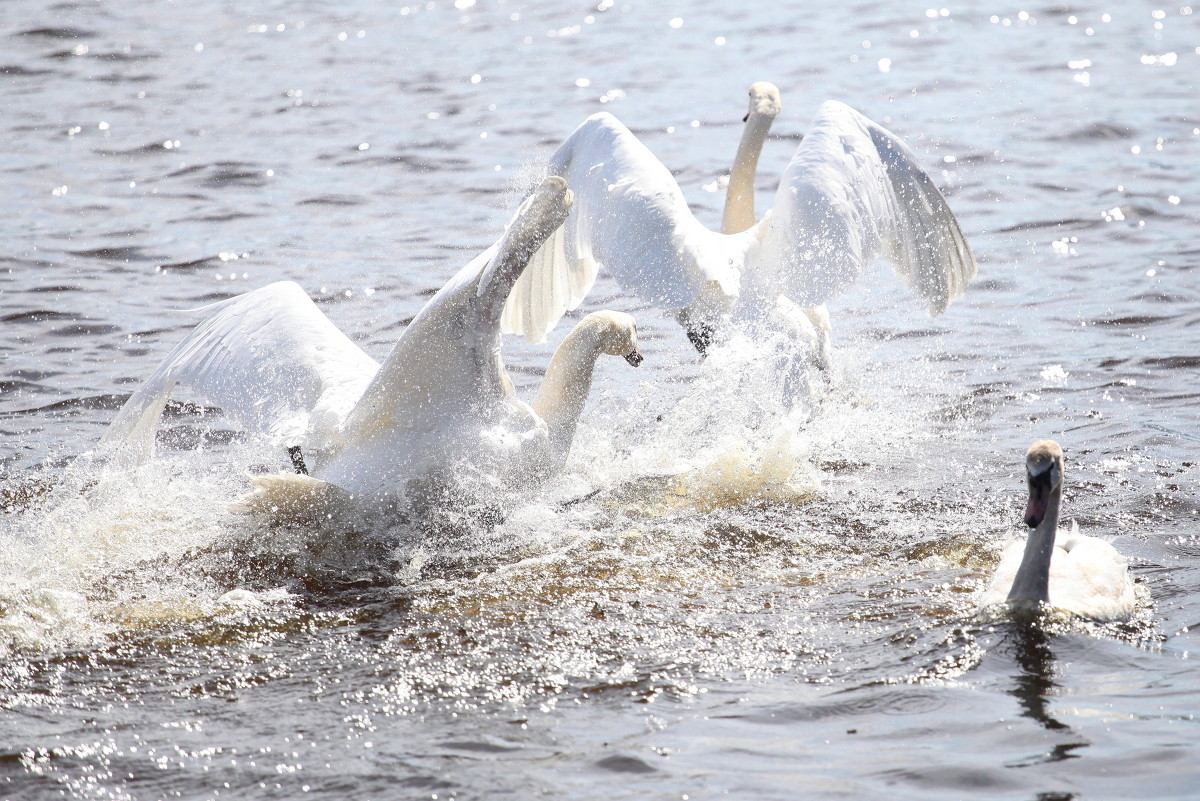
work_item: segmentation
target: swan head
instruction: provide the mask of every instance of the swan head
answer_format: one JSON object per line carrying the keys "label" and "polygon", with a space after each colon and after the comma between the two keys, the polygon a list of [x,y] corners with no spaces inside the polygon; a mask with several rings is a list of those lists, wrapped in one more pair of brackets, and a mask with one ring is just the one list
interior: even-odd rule
{"label": "swan head", "polygon": [[1049,440],[1040,440],[1033,443],[1027,451],[1026,460],[1027,481],[1029,489],[1029,498],[1025,515],[1025,523],[1031,528],[1040,525],[1045,516],[1048,502],[1053,493],[1061,491],[1064,458],[1061,446],[1056,442]]}
{"label": "swan head", "polygon": [[773,119],[781,112],[781,101],[779,91],[775,85],[768,82],[760,81],[752,84],[749,88],[749,109],[742,122],[748,121],[751,116],[763,116]]}
{"label": "swan head", "polygon": [[638,347],[635,320],[631,315],[617,311],[604,310],[587,315],[581,323],[582,328],[585,324],[592,332],[598,349],[605,354],[623,357],[631,366],[637,367],[642,363],[643,357]]}

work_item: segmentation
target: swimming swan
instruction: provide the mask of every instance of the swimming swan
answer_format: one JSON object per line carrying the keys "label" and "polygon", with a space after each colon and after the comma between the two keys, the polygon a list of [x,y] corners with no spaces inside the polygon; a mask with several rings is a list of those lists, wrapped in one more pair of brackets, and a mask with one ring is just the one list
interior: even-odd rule
{"label": "swimming swan", "polygon": [[341,333],[294,282],[279,282],[206,308],[211,314],[180,343],[120,410],[101,441],[101,447],[145,458],[152,451],[155,426],[172,391],[179,385],[218,405],[238,423],[271,436],[289,449],[300,469],[353,495],[402,492],[406,482],[465,460],[503,480],[527,481],[557,472],[566,460],[577,422],[590,389],[593,367],[600,354],[622,355],[634,367],[641,362],[633,318],[620,312],[600,311],[584,317],[557,348],[532,407],[516,398],[500,356],[500,318],[504,301],[534,251],[564,221],[573,200],[565,180],[552,176],[521,206],[500,240],[465,266],[419,311],[381,366]]}
{"label": "swimming swan", "polygon": [[674,310],[692,342],[702,354],[731,311],[744,322],[778,319],[827,350],[828,319],[823,309],[810,309],[848,288],[870,263],[883,256],[933,315],[961,296],[978,269],[965,237],[939,190],[900,139],[843,103],[824,102],[781,178],[772,211],[755,221],[753,191],[758,157],[780,105],[778,89],[761,81],[750,86],[750,110],[730,175],[721,233],[708,230],[694,217],[670,171],[620,122],[607,112],[590,116],[562,144],[549,160],[549,173],[566,177],[577,197],[566,224],[540,249],[508,298],[502,322],[503,330],[540,342],[566,310],[577,307],[593,285],[601,265],[627,290],[659,308]]}
{"label": "swimming swan", "polygon": [[1069,534],[1058,531],[1064,462],[1062,448],[1054,441],[1040,440],[1031,445],[1025,457],[1029,495],[1025,518],[1030,530],[1026,543],[1016,542],[1007,547],[982,601],[982,607],[1006,603],[1011,611],[1034,612],[1043,604],[1064,612],[1103,621],[1127,618],[1135,607],[1135,591],[1125,560],[1108,542],[1080,534],[1075,525]]}

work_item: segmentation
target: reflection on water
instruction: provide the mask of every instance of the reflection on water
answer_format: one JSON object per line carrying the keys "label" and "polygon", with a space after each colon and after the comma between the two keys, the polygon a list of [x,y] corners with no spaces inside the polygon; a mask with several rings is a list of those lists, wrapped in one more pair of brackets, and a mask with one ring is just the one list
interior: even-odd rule
{"label": "reflection on water", "polygon": [[[1057,690],[1054,653],[1051,649],[1051,638],[1037,621],[1014,624],[1009,634],[1010,649],[1021,672],[1014,676],[1015,685],[1011,691],[1022,707],[1024,715],[1050,730],[1069,730],[1069,726],[1052,717],[1047,710],[1051,695]],[[1054,758],[1068,758],[1070,750],[1085,744],[1069,746],[1057,746]]]}

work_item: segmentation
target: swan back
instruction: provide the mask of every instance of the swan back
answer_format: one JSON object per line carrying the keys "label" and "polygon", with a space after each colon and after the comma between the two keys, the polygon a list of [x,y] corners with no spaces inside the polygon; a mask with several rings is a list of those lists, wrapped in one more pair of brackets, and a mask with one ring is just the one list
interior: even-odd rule
{"label": "swan back", "polygon": [[514,286],[506,305],[502,326],[504,332],[521,334],[533,342],[541,342],[565,312],[578,306],[593,285],[601,265],[628,291],[659,308],[673,309],[691,304],[708,280],[714,282],[729,296],[737,296],[741,263],[751,238],[726,236],[710,231],[696,220],[671,172],[618,120],[609,113],[598,113],[585,120],[562,144],[549,160],[548,172],[566,178],[576,198],[566,224],[549,239]]}

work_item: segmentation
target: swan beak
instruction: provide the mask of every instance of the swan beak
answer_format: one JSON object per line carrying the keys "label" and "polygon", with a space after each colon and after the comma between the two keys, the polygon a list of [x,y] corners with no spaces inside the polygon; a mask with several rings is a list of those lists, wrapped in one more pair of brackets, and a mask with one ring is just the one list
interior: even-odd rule
{"label": "swan beak", "polygon": [[750,114],[748,111],[744,116],[742,122],[744,123],[748,121]]}
{"label": "swan beak", "polygon": [[1035,494],[1031,493],[1027,506],[1024,519],[1027,526],[1031,528],[1035,528],[1041,523],[1044,518],[1047,504],[1045,497],[1039,497]]}
{"label": "swan beak", "polygon": [[635,350],[625,356],[625,360],[632,366],[636,368],[642,363],[643,357],[639,350]]}
{"label": "swan beak", "polygon": [[1037,475],[1028,475],[1029,497],[1024,519],[1027,526],[1033,528],[1040,525],[1045,516],[1049,497],[1051,490],[1051,470],[1047,470]]}

